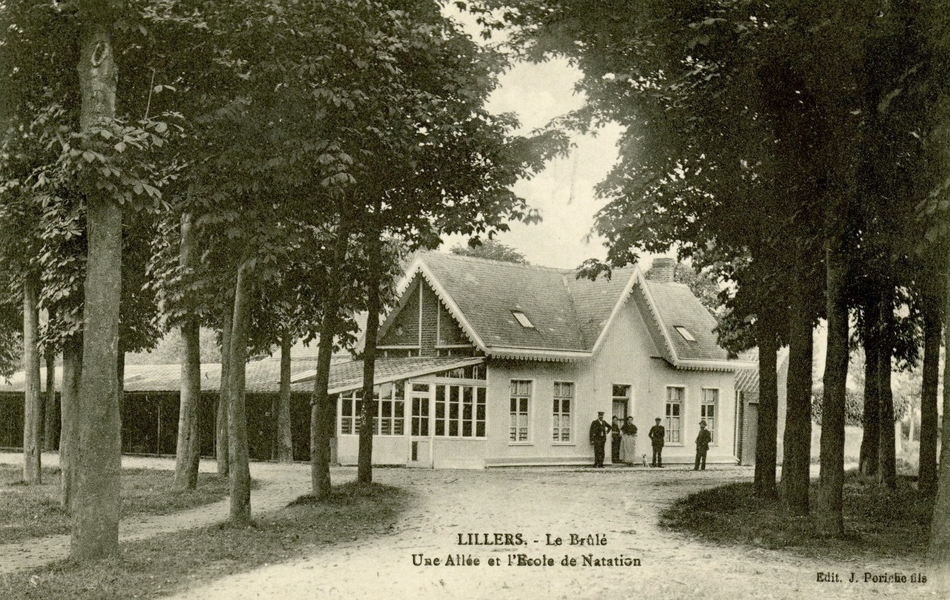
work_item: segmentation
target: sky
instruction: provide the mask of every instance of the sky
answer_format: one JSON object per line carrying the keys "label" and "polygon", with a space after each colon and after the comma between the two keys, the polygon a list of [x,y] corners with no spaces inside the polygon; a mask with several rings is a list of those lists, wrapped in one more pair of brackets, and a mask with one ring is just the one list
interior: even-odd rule
{"label": "sky", "polygon": [[[544,171],[531,180],[517,183],[514,190],[527,200],[530,207],[538,209],[543,219],[540,224],[527,225],[517,222],[510,223],[511,230],[498,235],[495,239],[519,251],[533,264],[572,269],[588,258],[605,258],[606,252],[601,238],[586,239],[593,225],[594,213],[606,203],[595,198],[594,186],[605,177],[617,157],[616,143],[621,129],[617,125],[600,130],[597,135],[573,136],[575,146],[568,157],[551,161]],[[550,120],[582,105],[583,98],[574,92],[573,86],[581,75],[564,60],[553,60],[542,64],[518,63],[500,78],[500,85],[490,99],[488,109],[495,113],[512,112],[518,114],[523,134],[547,124]],[[460,236],[448,236],[441,249],[446,250],[457,244],[467,243],[467,238]]]}

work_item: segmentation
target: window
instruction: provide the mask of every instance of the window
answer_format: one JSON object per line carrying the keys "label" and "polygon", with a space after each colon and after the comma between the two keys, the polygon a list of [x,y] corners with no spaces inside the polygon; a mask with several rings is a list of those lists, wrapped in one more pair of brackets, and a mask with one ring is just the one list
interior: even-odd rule
{"label": "window", "polygon": [[436,389],[435,418],[435,436],[442,437],[484,438],[486,433],[486,388],[477,386],[449,384],[437,384]]}
{"label": "window", "polygon": [[717,438],[716,427],[716,418],[719,395],[719,390],[704,388],[702,392],[701,415],[701,419],[705,420],[707,424],[707,428],[711,435],[712,442],[716,443]]}
{"label": "window", "polygon": [[631,395],[631,385],[624,385],[612,384],[612,408],[611,406],[612,415],[624,420],[628,414],[629,402]]}
{"label": "window", "polygon": [[695,342],[696,340],[695,338],[687,328],[683,326],[674,326],[674,329],[686,340],[691,342]]}
{"label": "window", "polygon": [[512,314],[521,326],[525,328],[529,328],[533,329],[535,327],[532,323],[524,313],[520,311],[512,311]]}
{"label": "window", "polygon": [[673,444],[678,444],[682,443],[682,407],[685,394],[685,389],[681,387],[667,387],[668,392],[665,411],[666,417],[665,430],[666,428],[666,442]]}
{"label": "window", "polygon": [[574,394],[574,384],[571,382],[554,382],[553,411],[553,441],[562,443],[571,441],[571,412]]}
{"label": "window", "polygon": [[511,380],[510,385],[510,442],[527,442],[529,439],[529,413],[531,393],[531,381],[521,380]]}
{"label": "window", "polygon": [[[376,416],[374,420],[374,435],[404,435],[404,387],[402,382],[382,384],[375,389]],[[355,390],[341,395],[340,435],[353,435],[358,434],[360,425],[360,416],[362,408],[361,390]]]}

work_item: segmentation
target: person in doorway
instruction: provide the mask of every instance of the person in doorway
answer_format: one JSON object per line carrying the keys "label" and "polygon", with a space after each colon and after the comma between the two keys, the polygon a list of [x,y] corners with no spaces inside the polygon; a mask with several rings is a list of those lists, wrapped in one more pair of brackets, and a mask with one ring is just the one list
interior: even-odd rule
{"label": "person in doorway", "polygon": [[590,443],[594,446],[594,450],[595,458],[593,467],[597,468],[604,468],[605,447],[607,436],[610,431],[611,427],[604,419],[604,411],[598,411],[598,418],[591,423],[589,434]]}
{"label": "person in doorway", "polygon": [[694,470],[705,470],[706,464],[706,458],[709,446],[712,440],[710,431],[706,428],[707,424],[705,420],[699,421],[700,430],[696,439],[696,454]]}
{"label": "person in doorway", "polygon": [[612,455],[611,455],[613,463],[619,463],[621,459],[620,457],[621,447],[621,422],[619,417],[614,416],[612,420],[611,429]]}
{"label": "person in doorway", "polygon": [[651,467],[662,468],[662,452],[665,442],[665,427],[661,423],[661,418],[655,418],[656,424],[649,430],[648,437],[650,438],[652,447],[652,458]]}
{"label": "person in doorway", "polygon": [[621,428],[621,432],[622,436],[620,454],[620,460],[627,465],[633,465],[637,459],[636,454],[636,440],[637,428],[633,422],[632,416],[627,416]]}

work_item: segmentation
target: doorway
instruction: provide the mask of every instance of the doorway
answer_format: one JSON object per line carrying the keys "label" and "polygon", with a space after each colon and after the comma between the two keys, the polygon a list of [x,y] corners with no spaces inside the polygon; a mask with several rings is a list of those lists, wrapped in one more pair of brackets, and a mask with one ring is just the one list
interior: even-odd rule
{"label": "doorway", "polygon": [[412,467],[432,468],[433,464],[432,432],[430,414],[430,385],[423,383],[411,383],[411,388],[409,396],[410,410],[410,432],[409,455],[407,459],[407,466]]}

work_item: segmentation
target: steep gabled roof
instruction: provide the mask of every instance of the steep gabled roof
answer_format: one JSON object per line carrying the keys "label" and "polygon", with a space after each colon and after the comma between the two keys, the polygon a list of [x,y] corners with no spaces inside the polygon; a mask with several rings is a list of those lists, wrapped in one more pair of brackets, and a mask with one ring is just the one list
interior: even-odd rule
{"label": "steep gabled roof", "polygon": [[[400,287],[404,292],[417,274],[421,275],[479,350],[490,357],[571,360],[591,357],[598,350],[614,318],[639,287],[640,307],[651,315],[647,320],[658,347],[666,349],[663,358],[677,368],[726,368],[726,352],[718,347],[714,332],[715,320],[684,285],[647,282],[636,266],[613,270],[611,278],[601,277],[594,281],[578,279],[576,271],[524,265],[431,252],[417,255]],[[694,341],[685,340],[676,330],[677,325],[694,332]],[[393,320],[394,312],[384,323],[380,332],[381,338]]]}

